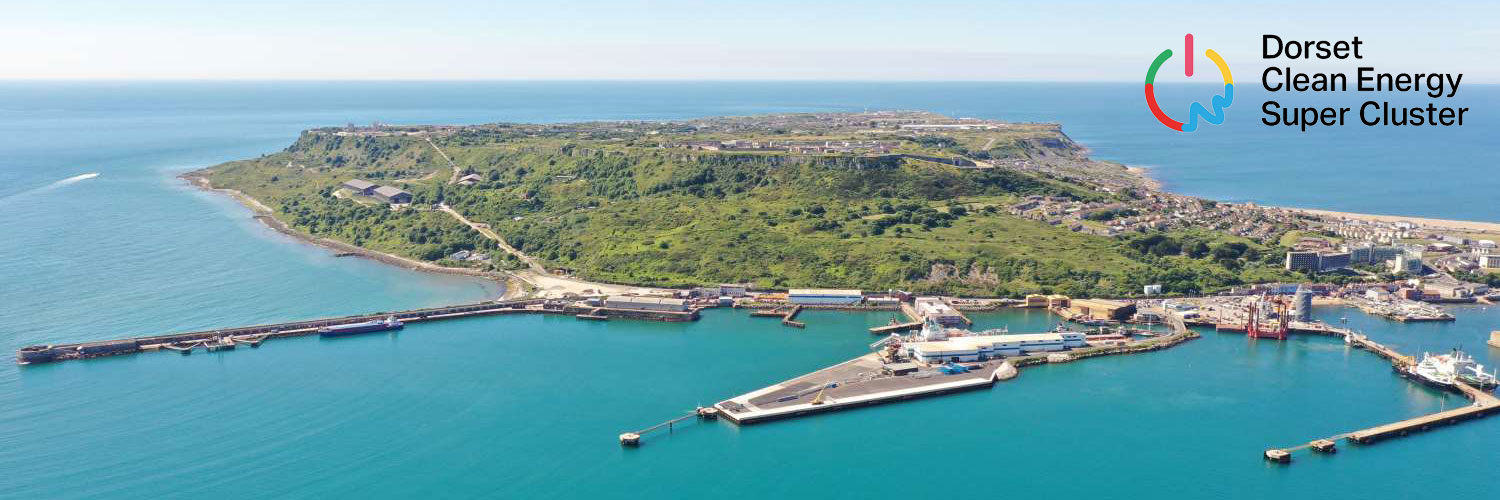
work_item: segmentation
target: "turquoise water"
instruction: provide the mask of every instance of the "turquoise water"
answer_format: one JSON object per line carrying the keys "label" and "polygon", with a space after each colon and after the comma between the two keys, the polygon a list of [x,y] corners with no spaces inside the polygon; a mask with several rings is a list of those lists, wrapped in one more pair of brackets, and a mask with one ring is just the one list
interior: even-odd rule
{"label": "turquoise water", "polygon": [[[699,323],[583,322],[563,317],[494,317],[412,326],[401,333],[334,340],[292,339],[225,354],[145,355],[32,367],[0,366],[0,498],[311,497],[793,497],[872,498],[972,491],[1035,496],[1252,498],[1273,495],[1380,498],[1435,492],[1485,498],[1500,490],[1491,470],[1500,444],[1500,418],[1326,456],[1300,455],[1290,468],[1262,464],[1260,451],[1463,404],[1464,400],[1407,384],[1374,357],[1321,337],[1252,343],[1241,336],[1212,334],[1169,351],[1034,368],[996,389],[743,428],[720,422],[649,436],[641,449],[621,449],[614,436],[859,354],[872,339],[863,330],[890,315],[805,312],[806,331],[728,311],[711,311]],[[1348,131],[1232,133],[1254,114],[1249,105],[1223,129],[1203,128],[1191,141],[1140,125],[1135,85],[933,84],[274,84],[174,83],[130,84],[0,83],[0,305],[0,352],[48,341],[71,341],[478,300],[500,292],[481,280],[410,273],[295,243],[264,229],[229,199],[188,189],[172,177],[180,171],[280,149],[305,127],[372,121],[426,123],[670,118],[783,111],[919,108],[960,115],[1065,121],[1068,132],[1106,157],[1155,167],[1169,185],[1186,192],[1325,208],[1495,220],[1490,184],[1442,176],[1425,185],[1404,181],[1414,160],[1477,174],[1492,164],[1484,115],[1455,136],[1392,130],[1375,141]],[[1398,325],[1348,312],[1351,324],[1408,352],[1465,346],[1488,365],[1500,360],[1482,341],[1500,322],[1500,311],[1472,306],[1446,325]],[[1032,312],[979,314],[981,325],[1044,330],[1050,319]],[[1499,97],[1490,86],[1465,89],[1468,99],[1487,102]],[[1348,188],[1325,194],[1313,189],[1333,181]],[[1400,197],[1400,210],[1368,205]],[[1319,315],[1335,321],[1346,313],[1330,308]]]}

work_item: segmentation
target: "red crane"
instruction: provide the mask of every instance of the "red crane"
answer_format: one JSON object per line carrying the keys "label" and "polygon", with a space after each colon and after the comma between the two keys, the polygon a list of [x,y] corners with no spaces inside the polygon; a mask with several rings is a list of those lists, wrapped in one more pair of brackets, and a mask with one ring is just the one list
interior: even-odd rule
{"label": "red crane", "polygon": [[[1283,340],[1287,338],[1289,327],[1289,302],[1280,297],[1267,298],[1263,296],[1260,300],[1252,301],[1249,307],[1249,316],[1246,331],[1249,338],[1269,338]],[[1264,310],[1257,308],[1260,303],[1265,303],[1270,306]],[[1276,316],[1273,322],[1271,317],[1272,313]],[[1262,318],[1263,313],[1266,317]]]}

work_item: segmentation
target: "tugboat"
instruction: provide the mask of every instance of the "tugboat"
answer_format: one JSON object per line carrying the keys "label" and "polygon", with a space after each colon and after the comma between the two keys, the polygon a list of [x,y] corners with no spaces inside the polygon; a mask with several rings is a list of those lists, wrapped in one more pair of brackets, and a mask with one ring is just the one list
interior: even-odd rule
{"label": "tugboat", "polygon": [[398,330],[404,327],[403,323],[393,316],[389,316],[384,320],[374,320],[365,322],[324,327],[318,330],[321,337],[333,337],[392,330]]}
{"label": "tugboat", "polygon": [[1404,375],[1426,385],[1447,390],[1455,390],[1457,380],[1483,390],[1488,390],[1500,385],[1495,374],[1485,373],[1481,364],[1475,362],[1473,358],[1462,351],[1455,349],[1452,353],[1440,355],[1424,354],[1422,360],[1416,364],[1403,370]]}

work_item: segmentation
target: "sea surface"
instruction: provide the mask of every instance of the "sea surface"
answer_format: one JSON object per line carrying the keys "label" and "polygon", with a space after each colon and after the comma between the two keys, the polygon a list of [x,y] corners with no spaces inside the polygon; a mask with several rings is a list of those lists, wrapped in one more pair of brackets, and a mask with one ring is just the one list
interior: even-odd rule
{"label": "sea surface", "polygon": [[[30,367],[0,366],[0,498],[403,498],[416,496],[534,498],[875,498],[939,494],[1114,498],[1409,497],[1431,493],[1483,499],[1500,493],[1494,467],[1500,448],[1500,419],[1490,419],[1366,447],[1344,446],[1336,456],[1302,455],[1289,467],[1264,464],[1260,452],[1467,403],[1394,377],[1384,362],[1325,337],[1269,342],[1212,333],[1171,350],[1034,368],[990,390],[741,428],[726,423],[686,423],[669,434],[650,434],[640,449],[622,449],[615,436],[867,352],[869,326],[886,323],[890,313],[804,312],[805,331],[719,309],[696,323],[584,322],[564,317],[512,316],[413,325],[399,333],[339,339],[287,339],[222,354],[149,354]],[[304,128],[355,123],[469,123],[681,118],[774,112],[922,109],[963,116],[1064,123],[1064,130],[1103,158],[1147,167],[1172,190],[1215,198],[1338,210],[1496,221],[1493,141],[1499,88],[1467,85],[1458,98],[1474,108],[1462,128],[1282,130],[1261,126],[1255,89],[1240,90],[1229,123],[1181,136],[1151,122],[1135,84],[748,83],[132,83],[0,82],[0,353],[35,343],[78,341],[482,300],[502,292],[495,284],[470,278],[428,275],[331,254],[268,231],[231,199],[190,188],[174,177],[183,171],[280,150]],[[1398,325],[1337,307],[1318,311],[1410,353],[1464,347],[1489,366],[1500,364],[1500,351],[1483,346],[1489,330],[1500,328],[1500,309],[1469,305],[1452,324]],[[1016,311],[976,315],[981,326],[1040,331],[1052,321],[1041,313]],[[1160,89],[1167,104],[1197,99],[1198,86]]]}

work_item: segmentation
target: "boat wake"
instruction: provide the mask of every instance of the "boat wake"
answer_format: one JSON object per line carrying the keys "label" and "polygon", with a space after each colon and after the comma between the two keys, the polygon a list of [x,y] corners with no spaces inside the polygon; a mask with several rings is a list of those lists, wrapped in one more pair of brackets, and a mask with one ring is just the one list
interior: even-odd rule
{"label": "boat wake", "polygon": [[4,204],[22,198],[54,190],[86,180],[98,177],[100,173],[87,173],[66,178],[41,187],[0,198],[0,204]]}

